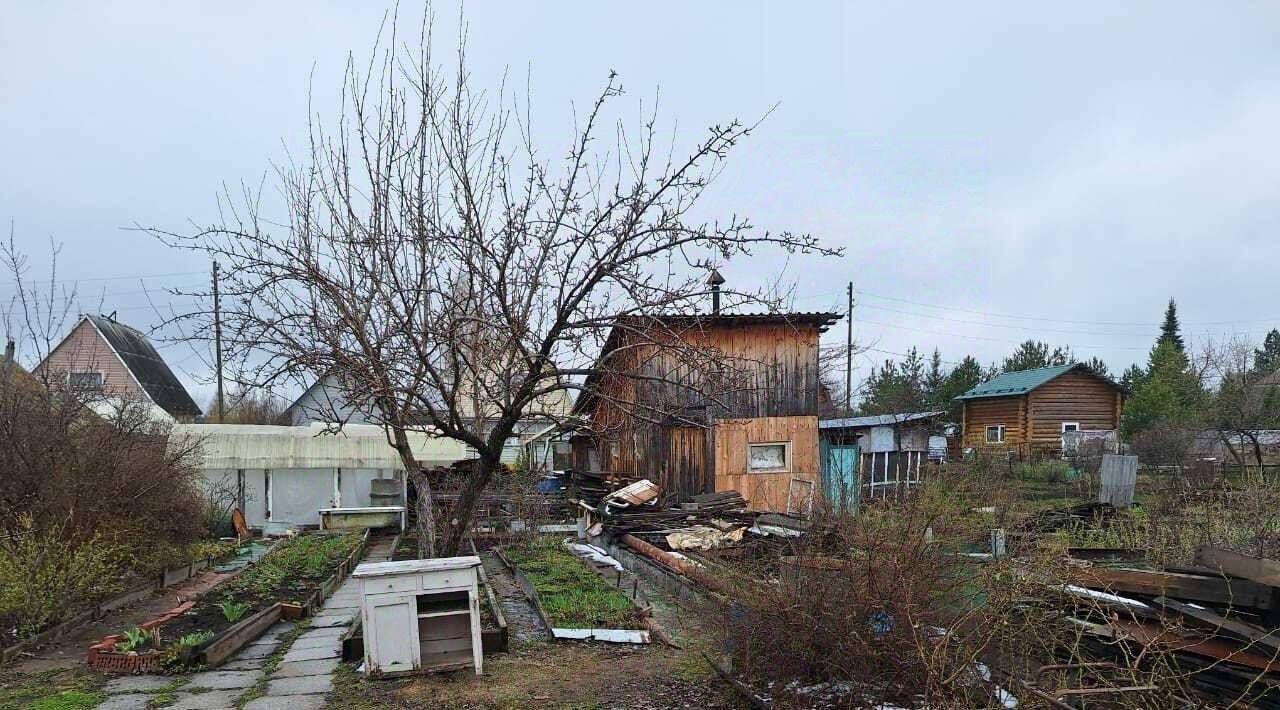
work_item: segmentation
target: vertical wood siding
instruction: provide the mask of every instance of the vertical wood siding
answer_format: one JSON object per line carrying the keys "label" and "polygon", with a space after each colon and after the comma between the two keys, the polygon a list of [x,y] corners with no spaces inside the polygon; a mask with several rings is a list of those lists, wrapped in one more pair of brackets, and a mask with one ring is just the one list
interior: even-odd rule
{"label": "vertical wood siding", "polygon": [[[821,496],[821,473],[819,457],[818,418],[814,416],[803,416],[718,420],[715,426],[715,458],[716,466],[715,487],[716,491],[735,490],[741,492],[753,510],[785,511],[792,479],[812,482],[815,495]],[[747,463],[749,443],[789,442],[791,446],[790,470],[784,473],[749,473]]]}

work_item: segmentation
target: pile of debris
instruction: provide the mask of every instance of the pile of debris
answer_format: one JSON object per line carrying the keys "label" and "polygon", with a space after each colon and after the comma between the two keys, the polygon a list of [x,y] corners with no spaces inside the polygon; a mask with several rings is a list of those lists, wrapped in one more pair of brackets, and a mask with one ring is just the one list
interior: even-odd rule
{"label": "pile of debris", "polygon": [[802,534],[804,521],[774,514],[762,514],[748,510],[748,502],[739,491],[723,491],[694,496],[685,502],[662,505],[662,489],[647,479],[632,479],[614,474],[571,470],[563,472],[562,479],[570,500],[580,507],[587,521],[589,535],[630,535],[667,550],[707,550],[734,547],[745,544],[752,537],[786,537]]}
{"label": "pile of debris", "polygon": [[[1066,620],[1080,631],[1083,651],[1102,662],[1097,667],[1123,671],[1120,677],[1133,678],[1142,669],[1139,660],[1157,656],[1172,659],[1195,691],[1218,703],[1280,709],[1280,582],[1280,561],[1247,556],[1213,547],[1199,548],[1193,567],[1156,570],[1094,565],[1081,567],[1072,583],[1059,590],[1071,611]],[[1147,683],[1127,683],[1070,689],[1054,694],[1059,698],[1159,692],[1158,677]]]}

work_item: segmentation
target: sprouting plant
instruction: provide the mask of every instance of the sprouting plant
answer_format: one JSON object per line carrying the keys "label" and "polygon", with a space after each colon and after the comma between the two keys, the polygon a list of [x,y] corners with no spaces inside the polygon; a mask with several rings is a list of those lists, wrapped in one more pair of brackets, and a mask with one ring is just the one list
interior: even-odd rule
{"label": "sprouting plant", "polygon": [[127,653],[139,650],[145,647],[148,643],[154,641],[158,635],[155,630],[149,631],[145,631],[138,627],[124,631],[125,639],[117,644],[117,650]]}
{"label": "sprouting plant", "polygon": [[219,607],[227,621],[231,623],[235,623],[249,611],[250,605],[244,602],[236,602],[229,600],[221,603]]}
{"label": "sprouting plant", "polygon": [[205,630],[184,635],[177,641],[177,645],[192,648],[196,647],[211,639],[215,635],[213,631]]}

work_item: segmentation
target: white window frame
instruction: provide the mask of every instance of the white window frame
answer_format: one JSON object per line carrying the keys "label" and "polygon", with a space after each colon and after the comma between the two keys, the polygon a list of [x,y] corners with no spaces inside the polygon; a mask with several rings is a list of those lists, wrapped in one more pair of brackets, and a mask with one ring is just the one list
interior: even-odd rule
{"label": "white window frame", "polygon": [[72,382],[73,375],[97,375],[99,379],[99,385],[96,389],[92,388],[79,388],[89,392],[105,392],[105,372],[98,370],[81,370],[79,371],[68,371],[66,374],[66,384],[69,389],[73,387]]}
{"label": "white window frame", "polygon": [[[1082,430],[1079,422],[1069,421],[1065,421],[1061,423],[1061,433],[1065,433],[1069,431],[1077,431],[1077,432]],[[1067,429],[1068,426],[1074,427],[1074,429]]]}
{"label": "white window frame", "polygon": [[[1006,427],[1002,424],[986,426],[984,432],[984,441],[988,444],[997,444],[1004,443],[1005,439]],[[991,434],[994,429],[996,433],[996,437],[993,441]]]}
{"label": "white window frame", "polygon": [[[792,441],[782,441],[748,442],[746,452],[746,470],[748,474],[756,474],[789,473],[792,469]],[[762,446],[780,446],[784,447],[783,456],[783,466],[779,468],[759,469],[752,468],[751,463],[751,455],[753,447],[760,447]]]}

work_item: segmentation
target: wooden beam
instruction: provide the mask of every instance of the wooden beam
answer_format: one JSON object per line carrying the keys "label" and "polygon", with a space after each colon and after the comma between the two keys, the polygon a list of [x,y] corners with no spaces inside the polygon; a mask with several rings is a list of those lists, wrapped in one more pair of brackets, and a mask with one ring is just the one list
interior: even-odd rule
{"label": "wooden beam", "polygon": [[1155,603],[1197,620],[1234,634],[1250,642],[1266,646],[1274,650],[1280,651],[1280,629],[1275,629],[1268,632],[1255,626],[1236,620],[1226,618],[1206,609],[1190,605],[1164,597],[1156,597]]}
{"label": "wooden beam", "polygon": [[1210,569],[1219,571],[1223,574],[1250,580],[1263,584],[1280,587],[1280,561],[1240,554],[1223,549],[1209,546],[1200,546],[1195,554],[1195,564]]}
{"label": "wooden beam", "polygon": [[1115,569],[1095,567],[1080,571],[1080,582],[1085,586],[1116,592],[1157,596],[1164,596],[1223,605],[1261,609],[1271,609],[1273,605],[1272,589],[1268,586],[1247,580],[1236,580],[1217,577],[1132,569]]}

